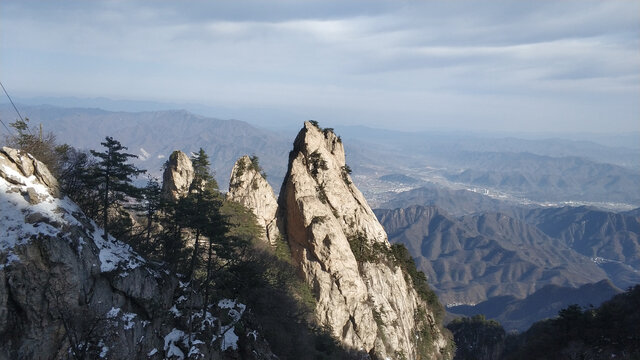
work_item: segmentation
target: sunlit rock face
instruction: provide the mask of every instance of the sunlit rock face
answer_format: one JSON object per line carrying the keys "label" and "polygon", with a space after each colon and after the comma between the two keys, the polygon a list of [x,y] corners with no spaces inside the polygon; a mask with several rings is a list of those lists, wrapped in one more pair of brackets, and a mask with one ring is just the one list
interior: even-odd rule
{"label": "sunlit rock face", "polygon": [[387,253],[389,245],[386,234],[362,195],[352,182],[345,161],[344,148],[340,138],[329,129],[321,129],[313,122],[306,122],[295,141],[293,150],[290,154],[288,171],[279,198],[279,219],[282,231],[290,246],[294,262],[313,289],[317,300],[316,316],[320,323],[330,329],[334,336],[350,347],[366,351],[380,358],[415,359],[420,357],[417,350],[418,329],[426,325],[431,333],[431,356],[437,359],[447,346],[447,342],[434,321],[432,311],[419,296],[401,269],[390,261],[356,258],[350,242]]}
{"label": "sunlit rock face", "polygon": [[175,150],[170,156],[169,160],[167,161],[163,176],[163,180],[162,193],[164,198],[170,200],[177,200],[187,194],[194,178],[194,171],[192,163],[188,156],[183,151]]}
{"label": "sunlit rock face", "polygon": [[276,214],[278,206],[277,201],[272,188],[249,156],[245,155],[236,161],[231,173],[229,184],[229,191],[227,194],[227,199],[241,203],[255,214],[259,225],[264,229],[263,240],[274,246],[280,234],[276,222]]}

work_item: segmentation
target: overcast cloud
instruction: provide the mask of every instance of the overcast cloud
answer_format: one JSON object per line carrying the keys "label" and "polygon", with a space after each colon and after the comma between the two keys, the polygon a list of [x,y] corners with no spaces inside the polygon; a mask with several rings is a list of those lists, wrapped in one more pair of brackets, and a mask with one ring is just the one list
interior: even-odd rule
{"label": "overcast cloud", "polygon": [[226,1],[222,2],[96,1],[4,1],[0,2],[0,79],[12,92],[21,96],[68,96],[198,103],[207,105],[271,110],[317,119],[326,124],[365,124],[376,127],[408,129],[446,129],[520,131],[640,131],[640,1],[489,2],[319,1]]}

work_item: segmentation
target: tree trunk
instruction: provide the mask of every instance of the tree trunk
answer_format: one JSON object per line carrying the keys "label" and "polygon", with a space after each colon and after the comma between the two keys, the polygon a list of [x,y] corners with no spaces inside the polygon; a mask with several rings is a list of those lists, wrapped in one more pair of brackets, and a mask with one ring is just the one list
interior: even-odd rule
{"label": "tree trunk", "polygon": [[103,225],[104,231],[103,238],[108,241],[108,212],[109,202],[108,203],[109,192],[110,169],[109,165],[105,171],[105,192],[103,200]]}

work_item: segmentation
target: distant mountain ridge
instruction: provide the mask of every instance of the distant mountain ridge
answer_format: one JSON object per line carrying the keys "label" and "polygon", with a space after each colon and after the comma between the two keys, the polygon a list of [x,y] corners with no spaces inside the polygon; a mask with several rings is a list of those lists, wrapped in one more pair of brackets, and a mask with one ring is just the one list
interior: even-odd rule
{"label": "distant mountain ridge", "polygon": [[435,207],[413,206],[405,209],[385,210],[374,210],[388,234],[390,241],[405,244],[414,258],[420,270],[424,271],[430,282],[438,292],[443,302],[448,304],[461,303],[477,303],[494,296],[511,295],[523,298],[547,284],[553,284],[573,287],[607,278],[607,274],[589,258],[576,252],[557,239],[550,238],[541,231],[525,222],[497,213],[493,213],[456,218]]}
{"label": "distant mountain ridge", "polygon": [[25,115],[33,120],[31,125],[36,126],[41,122],[45,130],[55,133],[59,141],[68,143],[76,147],[86,149],[97,149],[106,136],[112,136],[128,147],[130,152],[141,157],[134,162],[140,167],[147,169],[153,174],[160,174],[162,165],[166,160],[165,156],[178,148],[186,153],[197,152],[201,146],[210,155],[212,166],[220,183],[226,183],[236,159],[245,154],[261,154],[261,164],[270,176],[269,180],[278,189],[286,172],[286,154],[288,153],[290,140],[275,133],[260,129],[238,120],[223,120],[196,115],[183,110],[142,112],[113,112],[97,109],[70,109],[47,106],[37,106],[24,109]]}
{"label": "distant mountain ridge", "polygon": [[455,182],[498,189],[522,194],[529,198],[539,201],[546,201],[552,198],[558,201],[570,201],[579,199],[596,202],[616,201],[636,204],[640,202],[640,173],[617,165],[594,162],[580,157],[554,157],[537,155],[529,153],[477,153],[467,152],[459,164],[467,168],[459,173],[447,173],[447,179]]}
{"label": "distant mountain ridge", "polygon": [[622,213],[607,212],[582,206],[584,207],[543,208],[531,210],[523,219],[533,225],[551,237],[560,239],[566,244],[582,254],[592,258],[596,258],[603,263],[616,263],[629,265],[638,271],[640,267],[640,218]]}
{"label": "distant mountain ridge", "polygon": [[[409,190],[434,181],[451,188],[477,187],[500,191],[517,200],[530,198],[546,202],[566,201],[620,203],[624,209],[640,206],[639,174],[640,164],[640,150],[609,147],[589,142],[554,139],[534,140],[483,137],[478,135],[429,132],[412,133],[356,127],[339,127],[347,144],[347,162],[354,171],[354,180],[371,201],[387,191]],[[294,132],[265,130],[237,120],[224,120],[201,116],[182,110],[170,110],[139,112],[116,112],[97,109],[65,108],[50,106],[19,106],[23,115],[32,119],[32,125],[36,128],[42,122],[44,130],[54,132],[61,141],[85,149],[97,148],[107,134],[117,139],[132,152],[140,156],[137,165],[148,170],[153,174],[159,174],[166,155],[177,149],[190,153],[202,146],[210,156],[220,183],[225,183],[235,160],[245,154],[259,154],[270,183],[277,191],[286,171],[286,153]],[[402,190],[392,182],[377,179],[395,173],[418,181],[414,183],[404,183]],[[17,117],[10,105],[0,104],[0,116],[8,123]],[[508,173],[509,167],[518,171]]]}
{"label": "distant mountain ridge", "polygon": [[500,200],[489,196],[465,189],[450,189],[433,184],[427,184],[417,188],[403,192],[390,194],[390,199],[377,206],[382,209],[386,209],[405,208],[413,205],[426,206],[435,206],[454,216],[459,216],[468,215],[486,212],[498,212],[506,214],[516,218],[520,217],[522,212],[534,207],[534,205],[529,205],[519,204],[514,201]]}
{"label": "distant mountain ridge", "polygon": [[547,285],[524,299],[519,299],[513,296],[497,296],[474,306],[464,305],[451,307],[447,310],[452,313],[467,316],[482,314],[489,318],[499,321],[506,331],[517,330],[521,332],[529,328],[535,322],[547,318],[555,317],[560,310],[574,304],[586,307],[592,306],[596,307],[623,291],[616,287],[608,280],[602,280],[596,283],[583,285],[578,288],[564,287],[553,285]]}

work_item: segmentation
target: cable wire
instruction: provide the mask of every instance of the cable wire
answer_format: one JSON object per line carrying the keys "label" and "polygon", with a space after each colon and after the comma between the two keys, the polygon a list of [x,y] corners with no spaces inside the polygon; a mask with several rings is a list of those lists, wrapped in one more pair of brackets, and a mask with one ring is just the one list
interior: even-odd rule
{"label": "cable wire", "polygon": [[[9,95],[4,86],[0,80],[0,85],[2,88],[7,97],[11,103],[14,109],[18,115],[20,119],[24,122],[25,122],[24,119],[20,113],[18,109]],[[27,124],[27,126],[26,127],[30,134],[33,135]],[[2,123],[8,131],[9,130],[4,123],[3,121]]]}
{"label": "cable wire", "polygon": [[14,135],[4,122],[3,122],[1,118],[0,119],[0,123],[2,123],[2,125],[3,125],[5,129],[7,129],[8,132],[10,136],[14,136]]}

